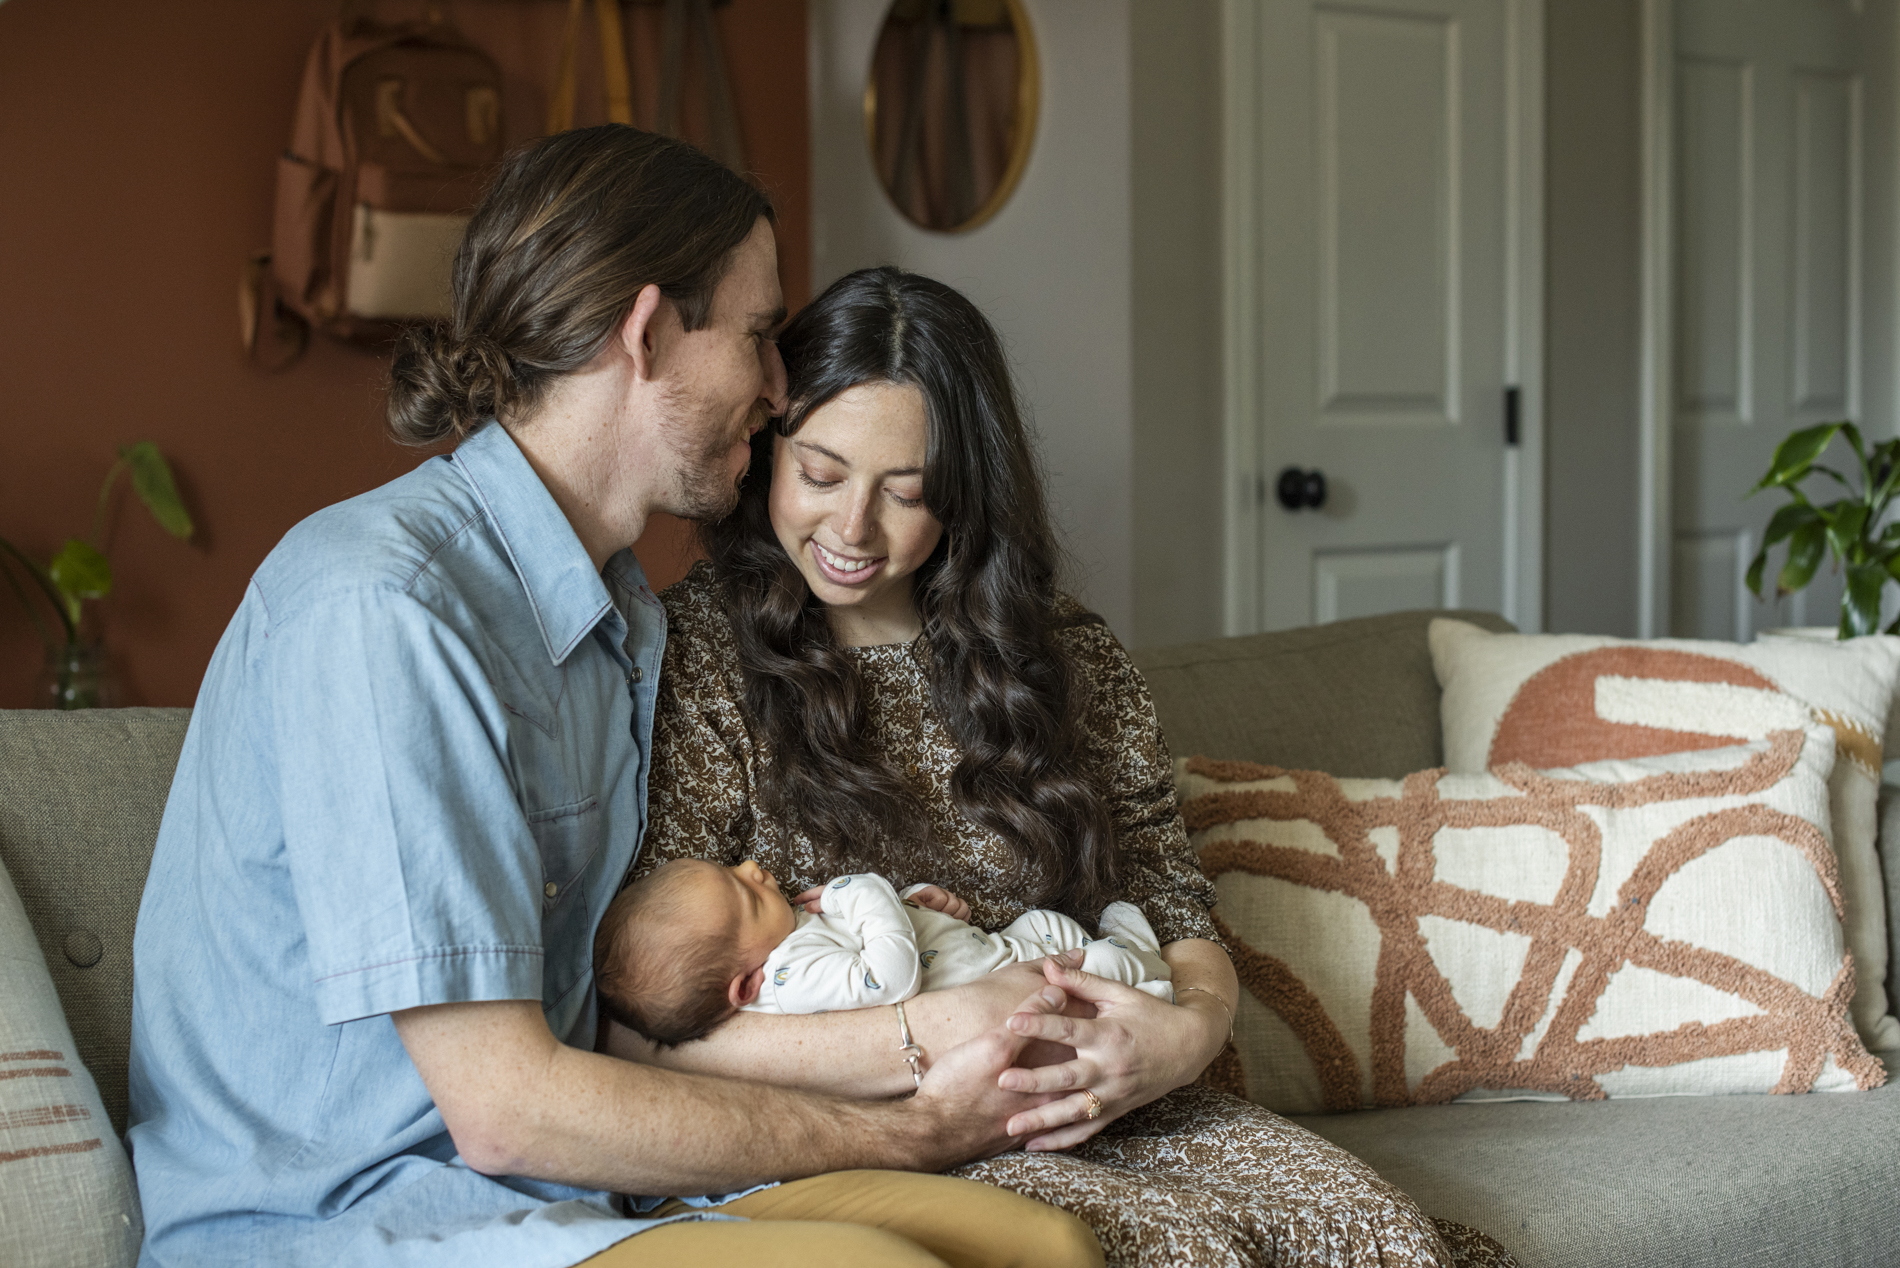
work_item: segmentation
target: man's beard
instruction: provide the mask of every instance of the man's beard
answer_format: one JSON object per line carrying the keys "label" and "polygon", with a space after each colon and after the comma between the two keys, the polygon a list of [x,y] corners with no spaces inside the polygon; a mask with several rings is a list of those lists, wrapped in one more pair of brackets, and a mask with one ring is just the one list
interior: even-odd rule
{"label": "man's beard", "polygon": [[669,451],[675,462],[674,490],[667,510],[681,518],[701,522],[715,522],[736,509],[747,468],[743,468],[734,476],[728,476],[728,461],[733,444],[741,442],[762,426],[767,417],[762,403],[755,403],[747,415],[742,433],[736,437],[730,434],[703,443],[691,434],[694,429],[687,420],[699,412],[689,400],[671,401],[666,424]]}

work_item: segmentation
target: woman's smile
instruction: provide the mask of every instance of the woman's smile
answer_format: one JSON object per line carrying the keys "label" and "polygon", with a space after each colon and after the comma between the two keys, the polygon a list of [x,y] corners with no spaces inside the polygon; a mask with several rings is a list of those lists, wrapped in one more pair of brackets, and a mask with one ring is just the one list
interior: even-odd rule
{"label": "woman's smile", "polygon": [[884,556],[862,557],[850,556],[826,549],[814,539],[809,542],[819,568],[829,580],[842,585],[858,585],[869,581],[880,569],[888,557]]}

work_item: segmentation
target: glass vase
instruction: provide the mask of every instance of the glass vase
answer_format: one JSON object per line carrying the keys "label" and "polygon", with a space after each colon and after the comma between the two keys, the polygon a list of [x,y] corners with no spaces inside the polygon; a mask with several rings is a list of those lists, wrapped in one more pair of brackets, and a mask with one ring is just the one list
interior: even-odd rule
{"label": "glass vase", "polygon": [[61,710],[116,707],[119,699],[118,685],[103,647],[97,643],[66,643],[49,648],[38,682],[36,697],[43,707]]}

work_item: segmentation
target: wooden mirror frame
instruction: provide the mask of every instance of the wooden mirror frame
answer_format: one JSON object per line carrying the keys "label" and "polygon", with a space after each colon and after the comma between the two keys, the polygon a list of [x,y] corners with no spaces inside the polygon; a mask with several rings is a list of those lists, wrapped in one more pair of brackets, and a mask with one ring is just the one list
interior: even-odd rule
{"label": "wooden mirror frame", "polygon": [[952,227],[940,228],[920,223],[902,206],[879,170],[877,151],[877,115],[876,50],[897,0],[891,0],[880,23],[873,44],[871,64],[866,68],[863,107],[866,147],[875,182],[891,206],[905,221],[929,233],[964,234],[984,225],[1008,202],[1025,170],[1036,134],[1040,102],[1040,77],[1038,51],[1028,16],[1020,0],[1004,0],[1018,47],[1016,110],[1008,160],[996,187],[968,219]]}

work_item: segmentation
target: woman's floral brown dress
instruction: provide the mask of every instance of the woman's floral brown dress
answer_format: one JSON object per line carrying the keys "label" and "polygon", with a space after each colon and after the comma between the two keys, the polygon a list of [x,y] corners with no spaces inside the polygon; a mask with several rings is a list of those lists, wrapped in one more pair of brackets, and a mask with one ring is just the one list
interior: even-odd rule
{"label": "woman's floral brown dress", "polygon": [[[1095,1229],[1111,1268],[1238,1265],[1506,1265],[1514,1261],[1489,1238],[1461,1226],[1425,1218],[1411,1201],[1353,1156],[1257,1105],[1193,1084],[1125,1116],[1071,1153],[1012,1154],[962,1167],[953,1173],[1005,1187],[1071,1210]],[[761,760],[741,709],[742,680],[730,626],[714,598],[709,567],[703,563],[663,594],[669,622],[649,789],[649,826],[635,875],[676,856],[733,864],[754,857],[794,893],[831,879],[810,841],[797,832],[781,847],[779,828],[755,797]],[[1162,941],[1216,937],[1208,914],[1215,892],[1196,865],[1176,810],[1169,756],[1144,684],[1116,638],[1098,621],[1084,620],[1062,635],[1091,689],[1086,726],[1110,799],[1129,901],[1139,904]],[[867,692],[871,735],[925,799],[937,840],[948,843],[930,875],[889,875],[892,884],[937,883],[969,901],[974,925],[998,929],[1027,909],[1012,883],[1010,858],[995,836],[956,812],[948,788],[959,753],[933,707],[917,645],[852,649]]]}

